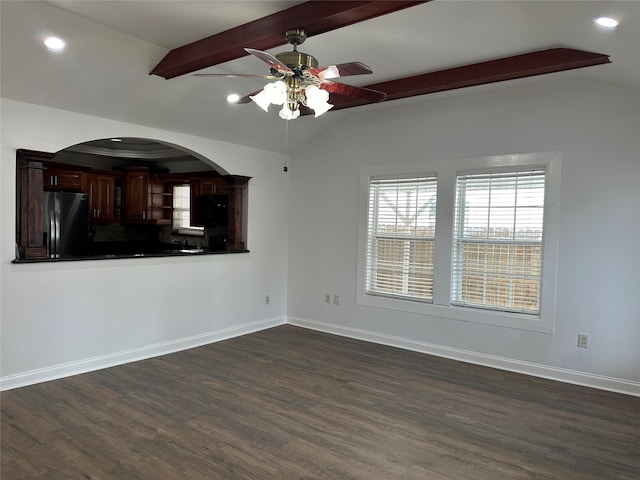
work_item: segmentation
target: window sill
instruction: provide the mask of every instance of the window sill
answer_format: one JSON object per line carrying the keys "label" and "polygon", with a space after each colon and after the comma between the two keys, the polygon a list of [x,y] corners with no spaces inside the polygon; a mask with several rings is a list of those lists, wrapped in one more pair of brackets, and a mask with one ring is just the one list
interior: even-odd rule
{"label": "window sill", "polygon": [[205,233],[204,230],[179,229],[174,229],[176,230],[172,230],[172,234],[183,235],[185,235],[197,237],[204,237]]}
{"label": "window sill", "polygon": [[452,305],[438,305],[419,300],[415,301],[411,300],[359,293],[356,300],[356,304],[393,310],[433,317],[510,328],[545,333],[553,333],[553,329],[548,325],[553,325],[553,321],[544,321],[540,315],[523,314],[493,310],[482,308],[464,307]]}

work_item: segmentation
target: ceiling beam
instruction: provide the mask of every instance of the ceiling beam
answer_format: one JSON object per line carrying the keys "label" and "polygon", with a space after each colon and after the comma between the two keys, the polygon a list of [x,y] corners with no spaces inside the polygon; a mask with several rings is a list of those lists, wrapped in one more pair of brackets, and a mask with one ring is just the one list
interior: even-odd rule
{"label": "ceiling beam", "polygon": [[[387,94],[385,102],[415,96],[517,79],[603,64],[611,63],[608,55],[601,54],[566,48],[553,48],[452,68],[364,86]],[[354,107],[367,104],[368,102],[341,95],[332,94],[330,101],[334,106],[332,110]]]}
{"label": "ceiling beam", "polygon": [[170,51],[150,73],[169,79],[246,56],[245,47],[261,50],[266,50],[286,44],[284,34],[287,30],[299,28],[304,29],[309,37],[427,2],[432,0],[420,1],[310,1],[296,5],[290,8],[186,45]]}

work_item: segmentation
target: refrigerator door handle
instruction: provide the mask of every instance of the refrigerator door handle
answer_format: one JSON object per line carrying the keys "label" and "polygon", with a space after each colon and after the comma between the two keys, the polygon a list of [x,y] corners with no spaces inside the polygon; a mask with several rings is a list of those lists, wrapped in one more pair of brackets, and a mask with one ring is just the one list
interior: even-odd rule
{"label": "refrigerator door handle", "polygon": [[58,258],[60,254],[59,250],[60,240],[60,212],[56,210],[55,215],[55,249],[56,247],[55,253],[55,257]]}
{"label": "refrigerator door handle", "polygon": [[55,212],[51,211],[49,214],[49,231],[47,239],[48,243],[47,248],[48,246],[49,257],[53,257],[55,250],[54,238],[55,234]]}

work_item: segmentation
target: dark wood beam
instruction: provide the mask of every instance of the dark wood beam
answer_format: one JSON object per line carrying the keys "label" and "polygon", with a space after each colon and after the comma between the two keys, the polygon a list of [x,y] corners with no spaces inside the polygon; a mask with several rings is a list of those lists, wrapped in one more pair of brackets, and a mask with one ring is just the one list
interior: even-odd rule
{"label": "dark wood beam", "polygon": [[[387,94],[386,101],[439,92],[517,79],[603,64],[611,63],[608,55],[566,48],[554,48],[533,52],[422,74],[364,86]],[[330,101],[334,106],[333,110],[348,108],[367,104],[367,102],[345,96],[332,94]]]}
{"label": "dark wood beam", "polygon": [[285,44],[284,32],[291,29],[300,28],[305,30],[308,37],[360,22],[430,1],[397,1],[309,1],[237,27],[183,46],[170,51],[150,73],[169,79],[246,56],[245,47],[261,50],[266,50]]}

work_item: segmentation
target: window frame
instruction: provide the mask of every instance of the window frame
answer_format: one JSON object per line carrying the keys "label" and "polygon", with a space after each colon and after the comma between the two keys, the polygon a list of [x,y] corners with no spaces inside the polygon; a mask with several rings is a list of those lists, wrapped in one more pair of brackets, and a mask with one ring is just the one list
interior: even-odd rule
{"label": "window frame", "polygon": [[[368,295],[384,296],[394,298],[404,298],[412,301],[431,302],[433,296],[425,297],[412,296],[403,290],[409,288],[412,279],[410,274],[405,272],[406,267],[413,265],[412,261],[402,267],[403,275],[402,292],[383,292],[384,288],[377,289],[373,287],[371,278],[375,272],[380,273],[379,262],[375,266],[371,266],[372,257],[378,258],[377,252],[380,244],[380,239],[404,242],[403,250],[408,251],[410,257],[417,254],[417,243],[423,241],[434,243],[435,235],[424,235],[395,233],[378,233],[377,229],[372,228],[371,232],[375,230],[374,239],[369,239],[369,231],[367,235],[367,279],[365,289]],[[379,205],[382,195],[371,195],[371,184],[376,183],[376,188],[383,192],[386,190],[384,183],[390,179],[393,184],[388,185],[397,190],[401,190],[403,181],[409,180],[412,188],[412,193],[416,193],[416,201],[419,191],[426,192],[433,188],[437,188],[437,177],[433,175],[421,175],[417,176],[382,176],[369,179],[369,200],[376,199],[376,206],[368,209],[368,215],[380,219],[380,209]],[[366,225],[369,229],[369,221]],[[403,258],[408,256],[403,254]]]}
{"label": "window frame", "polygon": [[190,195],[189,200],[189,209],[190,221],[191,219],[191,206],[192,208],[191,199],[191,191],[192,185],[187,182],[175,183],[171,184],[173,198],[172,203],[172,212],[171,225],[172,233],[175,234],[197,236],[205,236],[205,227],[191,226],[188,227],[180,226],[176,228],[175,221],[175,210],[182,211],[188,210],[183,208],[179,209],[175,208],[176,188],[179,187],[188,187]]}
{"label": "window frame", "polygon": [[[514,190],[514,202],[518,197],[518,179],[535,178],[542,178],[545,191],[548,176],[545,168],[527,168],[512,166],[509,170],[497,169],[483,169],[479,171],[468,171],[456,173],[456,210],[454,215],[453,248],[451,260],[452,268],[452,285],[450,294],[451,304],[468,307],[535,315],[539,314],[540,290],[542,275],[541,271],[536,277],[538,292],[536,310],[529,310],[512,306],[501,306],[482,303],[476,303],[462,299],[464,278],[465,274],[471,275],[470,271],[463,268],[461,256],[464,256],[465,245],[473,245],[489,247],[508,247],[508,253],[509,267],[514,268],[513,262],[517,248],[533,247],[539,249],[538,255],[541,259],[542,249],[542,237],[538,240],[501,237],[473,237],[465,234],[465,219],[472,219],[464,214],[475,207],[466,204],[466,198],[469,191],[473,191],[477,185],[476,181],[480,180],[486,183],[488,179],[492,185],[495,178],[495,186],[499,189],[500,185],[505,186],[504,179],[508,179]],[[487,222],[491,216],[490,212],[498,211],[502,208],[514,208],[514,222],[517,209],[516,205],[500,205],[499,198],[494,204],[491,194],[487,199]],[[485,270],[481,273],[484,282],[491,273],[486,270],[492,266],[485,257],[482,266]],[[511,282],[518,283],[518,275],[505,274],[500,274]],[[544,214],[546,209],[543,198],[542,203],[542,236],[544,236]],[[464,192],[463,201],[464,205],[460,205],[460,192]],[[539,208],[536,206],[530,205],[522,208]],[[488,249],[483,249],[486,257]],[[460,187],[462,183],[466,184],[464,188]],[[459,227],[463,232],[457,232]],[[493,271],[493,276],[499,276]],[[487,295],[484,290],[481,295]]]}
{"label": "window frame", "polygon": [[[556,151],[431,161],[418,163],[364,167],[360,171],[360,203],[359,212],[356,304],[401,311],[442,318],[547,333],[554,332],[557,264],[559,235],[561,153]],[[546,168],[545,189],[545,202],[542,245],[542,275],[540,289],[540,309],[537,315],[451,304],[453,237],[456,185],[457,175],[472,172],[521,170],[528,168]],[[434,272],[433,301],[429,303],[406,298],[388,297],[368,294],[366,290],[369,194],[369,185],[372,178],[383,177],[423,176],[424,175],[437,175],[436,226],[434,253]]]}

